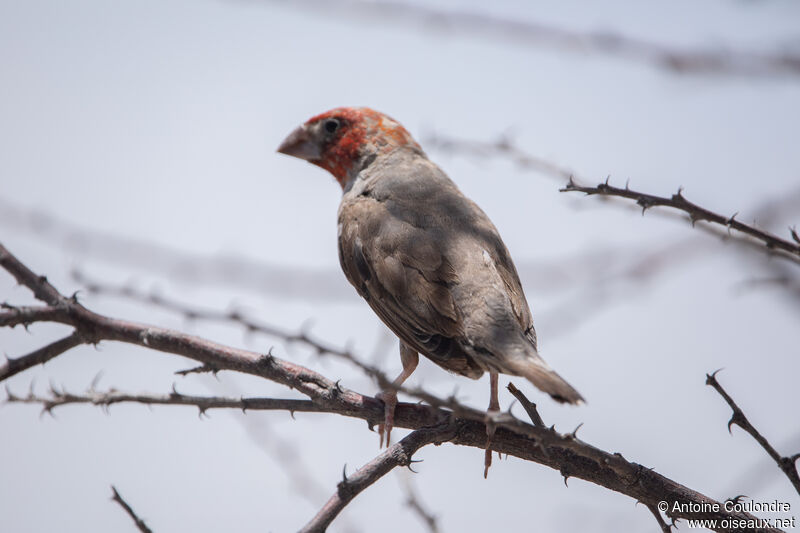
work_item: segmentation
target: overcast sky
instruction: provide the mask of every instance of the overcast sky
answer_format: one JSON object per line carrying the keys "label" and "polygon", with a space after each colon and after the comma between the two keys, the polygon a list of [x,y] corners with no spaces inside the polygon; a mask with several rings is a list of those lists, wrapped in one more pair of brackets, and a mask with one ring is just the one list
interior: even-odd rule
{"label": "overcast sky", "polygon": [[[65,294],[82,287],[69,276],[73,267],[102,282],[157,290],[193,305],[222,310],[235,303],[260,320],[295,330],[306,323],[319,338],[355,350],[393,374],[401,369],[395,342],[338,271],[335,219],[341,189],[323,170],[273,152],[286,133],[314,114],[342,105],[369,105],[398,119],[423,144],[432,133],[488,142],[506,133],[525,151],[574,170],[578,175],[666,195],[683,186],[688,199],[788,237],[787,226],[800,223],[800,76],[677,75],[642,63],[419,23],[263,1],[2,1],[0,9],[0,241],[36,271],[47,275]],[[800,452],[800,427],[797,423],[800,297],[783,286],[748,283],[797,272],[797,266],[692,227],[685,219],[558,191],[559,181],[500,159],[453,155],[429,146],[427,152],[493,219],[519,267],[545,358],[589,400],[579,409],[556,405],[518,378],[513,381],[539,404],[545,422],[566,433],[583,421],[580,438],[720,500],[744,493],[758,501],[787,501],[797,517],[800,500],[765,453],[738,428],[727,434],[728,407],[704,382],[706,372],[725,367],[719,378],[762,432],[785,454]],[[309,520],[335,488],[345,463],[349,473],[378,454],[378,438],[364,423],[330,415],[214,412],[201,421],[190,407],[113,406],[109,414],[90,406],[65,407],[51,419],[32,406],[6,405],[0,409],[0,529],[7,531],[133,531],[131,520],[109,500],[112,482],[156,532],[293,531]],[[657,531],[648,509],[623,496],[575,478],[566,489],[558,472],[512,458],[496,462],[484,481],[481,450],[446,445],[421,449],[413,483],[443,531],[620,531]],[[427,2],[438,9],[465,9],[577,31],[611,31],[672,46],[765,51],[800,48],[800,6],[787,0],[678,2],[491,2]],[[191,361],[105,342],[97,350],[86,346],[8,380],[12,392],[45,391],[50,382],[79,393],[102,371],[97,387],[163,393],[175,383],[181,392],[292,397],[294,393],[262,380],[233,375],[178,377]],[[350,368],[266,336],[246,336],[237,327],[185,321],[175,314],[112,297],[83,295],[85,304],[100,312],[184,330],[225,343],[267,351],[308,366],[364,394],[377,394],[376,385]],[[404,505],[402,478],[392,473],[357,498],[334,524],[333,531],[416,531],[422,524]],[[488,378],[473,383],[423,361],[409,382],[483,409],[488,401]],[[62,326],[34,325],[29,332],[0,330],[0,350],[19,356],[68,332]],[[0,301],[30,303],[29,293],[0,273]],[[502,376],[501,406],[512,404]]]}

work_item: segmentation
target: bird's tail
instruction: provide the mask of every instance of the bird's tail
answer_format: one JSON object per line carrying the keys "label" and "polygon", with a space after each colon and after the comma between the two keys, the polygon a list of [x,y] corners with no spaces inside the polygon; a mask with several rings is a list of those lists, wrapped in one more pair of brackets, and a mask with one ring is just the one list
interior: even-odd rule
{"label": "bird's tail", "polygon": [[586,402],[581,394],[558,374],[548,366],[546,362],[537,355],[505,362],[515,374],[525,377],[535,386],[552,397],[556,401],[561,403],[578,404]]}

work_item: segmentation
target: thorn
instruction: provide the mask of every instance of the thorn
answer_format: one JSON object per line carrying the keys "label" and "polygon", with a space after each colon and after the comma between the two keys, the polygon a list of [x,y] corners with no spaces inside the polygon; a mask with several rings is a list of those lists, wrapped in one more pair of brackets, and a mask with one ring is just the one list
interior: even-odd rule
{"label": "thorn", "polygon": [[577,439],[577,434],[578,430],[585,424],[582,421],[575,429],[572,433],[568,434],[566,437],[570,439],[575,440]]}
{"label": "thorn", "polygon": [[792,237],[799,245],[800,243],[800,237],[797,232],[795,228],[796,227],[789,227],[789,230]]}
{"label": "thorn", "polygon": [[289,410],[291,418],[294,420],[296,420],[295,415],[295,411],[293,410]]}
{"label": "thorn", "polygon": [[334,384],[334,389],[337,394],[343,392],[343,390],[340,385],[340,379],[338,379]]}
{"label": "thorn", "polygon": [[725,369],[723,368],[719,368],[709,375],[710,374],[706,374],[707,378],[706,381],[706,385],[711,385],[712,387],[715,382],[716,384],[716,374]]}
{"label": "thorn", "polygon": [[347,484],[348,480],[347,476],[346,475],[346,462],[343,467],[342,474],[342,484]]}
{"label": "thorn", "polygon": [[89,392],[95,392],[98,384],[104,373],[102,369],[101,370],[100,369],[92,380],[89,386]]}
{"label": "thorn", "polygon": [[568,481],[569,477],[570,477],[568,472],[563,468],[560,471],[560,472],[564,479],[565,486],[568,487]]}
{"label": "thorn", "polygon": [[726,499],[726,502],[730,502],[734,504],[738,504],[739,503],[744,499],[749,499],[749,497],[743,494],[740,494],[736,496],[735,497]]}
{"label": "thorn", "polygon": [[419,472],[413,469],[412,466],[414,464],[423,462],[423,460],[418,460],[410,459],[409,462],[406,466],[407,469],[412,472],[416,474],[420,473]]}
{"label": "thorn", "polygon": [[609,186],[610,174],[606,177],[604,184],[607,188]]}
{"label": "thorn", "polygon": [[625,190],[630,190],[629,186],[630,178],[628,178],[627,180],[626,178]]}
{"label": "thorn", "polygon": [[18,398],[12,393],[7,384],[5,386],[6,396],[7,394],[6,402],[13,402],[18,400]]}
{"label": "thorn", "polygon": [[637,204],[641,206],[642,208],[642,215],[643,217],[646,211],[646,210],[650,208],[651,206],[649,202],[645,197],[641,196],[637,199]]}
{"label": "thorn", "polygon": [[519,401],[515,398],[511,403],[507,409],[505,413],[513,418],[512,409],[514,406],[514,405]]}
{"label": "thorn", "polygon": [[736,413],[734,413],[728,422],[727,427],[730,435],[731,433],[732,435],[732,424],[736,424],[741,426],[737,420],[737,418]]}

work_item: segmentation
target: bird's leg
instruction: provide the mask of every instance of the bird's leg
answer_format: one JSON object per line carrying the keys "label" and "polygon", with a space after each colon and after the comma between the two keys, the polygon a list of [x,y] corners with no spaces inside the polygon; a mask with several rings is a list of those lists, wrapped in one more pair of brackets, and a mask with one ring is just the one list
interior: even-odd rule
{"label": "bird's leg", "polygon": [[401,386],[406,379],[411,375],[418,365],[419,357],[417,351],[407,346],[401,340],[400,345],[400,353],[403,370],[393,382],[393,388],[381,392],[377,397],[384,402],[385,408],[384,423],[379,426],[380,442],[379,448],[383,446],[384,438],[384,434],[387,449],[390,443],[390,436],[393,425],[394,413],[397,402],[397,393],[396,388]]}
{"label": "bird's leg", "polygon": [[495,431],[495,426],[493,417],[500,409],[498,394],[498,381],[499,375],[495,372],[490,372],[490,400],[487,412],[486,422],[487,434],[487,441],[485,451],[484,478],[487,478],[489,469],[492,463],[492,458],[491,441]]}

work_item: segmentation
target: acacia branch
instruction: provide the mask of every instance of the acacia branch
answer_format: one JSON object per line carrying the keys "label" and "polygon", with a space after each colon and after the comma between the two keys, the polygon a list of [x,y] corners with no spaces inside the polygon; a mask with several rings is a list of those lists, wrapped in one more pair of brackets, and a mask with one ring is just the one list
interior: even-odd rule
{"label": "acacia branch", "polygon": [[800,55],[788,50],[769,53],[761,53],[720,49],[676,48],[607,31],[577,31],[534,21],[506,18],[476,11],[432,8],[423,4],[386,0],[379,2],[363,0],[296,0],[290,5],[331,16],[392,22],[393,27],[403,23],[441,34],[457,33],[471,37],[479,36],[519,45],[546,47],[574,53],[596,53],[645,64],[676,74],[694,74],[740,76],[753,76],[800,75]]}
{"label": "acacia branch", "polygon": [[121,496],[115,487],[112,484],[111,488],[113,493],[112,500],[120,505],[131,518],[141,533],[152,533],[152,531],[136,513],[132,508]]}
{"label": "acacia branch", "polygon": [[509,382],[507,389],[520,403],[528,415],[534,425],[538,427],[545,427],[543,420],[539,414],[535,403],[531,402],[513,383]]}
{"label": "acacia branch", "polygon": [[397,443],[391,446],[357,471],[349,478],[343,472],[343,479],[337,486],[337,490],[316,515],[304,527],[300,529],[300,533],[323,533],[334,519],[348,503],[364,490],[397,466],[410,466],[412,462],[412,456],[419,448],[432,443],[440,444],[448,441],[456,435],[456,425],[446,423],[438,427],[415,430]]}
{"label": "acacia branch", "polygon": [[313,412],[334,413],[338,411],[308,400],[257,397],[241,398],[233,398],[214,396],[196,396],[179,393],[175,388],[168,394],[133,394],[115,390],[101,391],[90,390],[82,394],[74,394],[51,386],[48,396],[42,396],[31,392],[25,396],[16,395],[7,388],[7,403],[37,404],[42,406],[42,412],[50,413],[58,407],[76,404],[89,404],[102,407],[108,407],[114,404],[127,403],[136,403],[146,405],[177,405],[197,407],[200,416],[210,409],[238,409],[244,412],[250,410],[287,411],[291,413],[300,412]]}
{"label": "acacia branch", "polygon": [[39,321],[50,321],[53,316],[57,315],[60,311],[58,308],[50,306],[14,306],[7,303],[0,303],[0,309],[5,309],[5,311],[0,311],[0,327],[14,327],[18,325],[22,325],[27,328],[28,325]]}
{"label": "acacia branch", "polygon": [[722,396],[733,412],[727,426],[730,434],[732,425],[737,425],[753,437],[756,441],[768,454],[786,476],[794,487],[796,491],[800,494],[800,477],[796,466],[796,462],[800,457],[800,453],[794,455],[790,457],[780,455],[762,434],[754,427],[741,409],[727,392],[725,391],[716,378],[717,373],[721,370],[717,370],[711,374],[707,374],[706,384],[712,387]]}
{"label": "acacia branch", "polygon": [[779,250],[784,252],[796,262],[800,261],[800,242],[792,242],[752,226],[736,220],[736,214],[729,217],[717,214],[686,199],[680,189],[670,197],[665,197],[634,191],[627,186],[623,188],[615,187],[609,184],[608,180],[595,186],[580,186],[570,179],[567,185],[559,191],[564,192],[582,192],[588,195],[597,195],[618,197],[634,200],[642,209],[642,214],[651,207],[660,206],[668,207],[688,213],[693,225],[698,221],[705,221],[716,224],[728,229],[733,229],[761,241],[770,250]]}
{"label": "acacia branch", "polygon": [[[6,361],[0,365],[0,382],[12,376],[38,364],[42,364],[54,358],[79,345],[89,342],[83,334],[79,331],[75,331],[63,338],[53,342],[28,354],[15,358],[6,358]],[[52,319],[55,315],[47,315]]]}
{"label": "acacia branch", "polygon": [[[107,340],[134,344],[152,350],[184,356],[210,368],[236,371],[261,377],[296,390],[314,402],[340,414],[366,419],[369,424],[381,423],[385,414],[383,402],[348,389],[320,374],[309,369],[274,356],[226,346],[176,331],[108,317],[90,311],[73,298],[66,298],[55,292],[55,299],[45,278],[23,275],[28,269],[0,244],[1,265],[18,279],[22,278],[34,293],[53,300],[62,311],[50,319],[71,326],[95,341]],[[699,504],[700,512],[692,512],[684,508],[668,512],[670,518],[721,520],[727,518],[756,519],[747,513],[726,512],[721,504],[696,491],[675,482],[641,465],[628,461],[619,454],[613,454],[587,444],[572,434],[563,435],[552,429],[532,426],[510,416],[494,422],[497,428],[492,440],[492,450],[541,464],[559,471],[565,478],[578,477],[623,494],[651,506],[661,501]],[[395,414],[395,427],[415,430],[437,426],[450,419],[455,426],[452,444],[485,449],[487,437],[485,413],[459,404],[455,399],[442,400],[422,390],[402,388],[406,392],[413,393],[431,405],[398,404]],[[705,510],[715,503],[719,511]]]}
{"label": "acacia branch", "polygon": [[[292,331],[248,317],[243,310],[235,309],[223,311],[215,309],[197,307],[165,296],[154,291],[146,292],[130,286],[116,286],[99,282],[90,278],[78,270],[72,270],[72,277],[84,286],[87,292],[100,295],[109,296],[123,297],[136,302],[149,304],[181,315],[188,320],[203,320],[221,323],[230,323],[241,327],[250,334],[255,332],[283,340],[287,343],[297,343],[305,345],[313,350],[319,355],[332,355],[339,358],[353,360],[354,356],[349,350],[336,347],[313,337],[307,329]],[[2,315],[0,315],[0,325],[2,325]]]}

